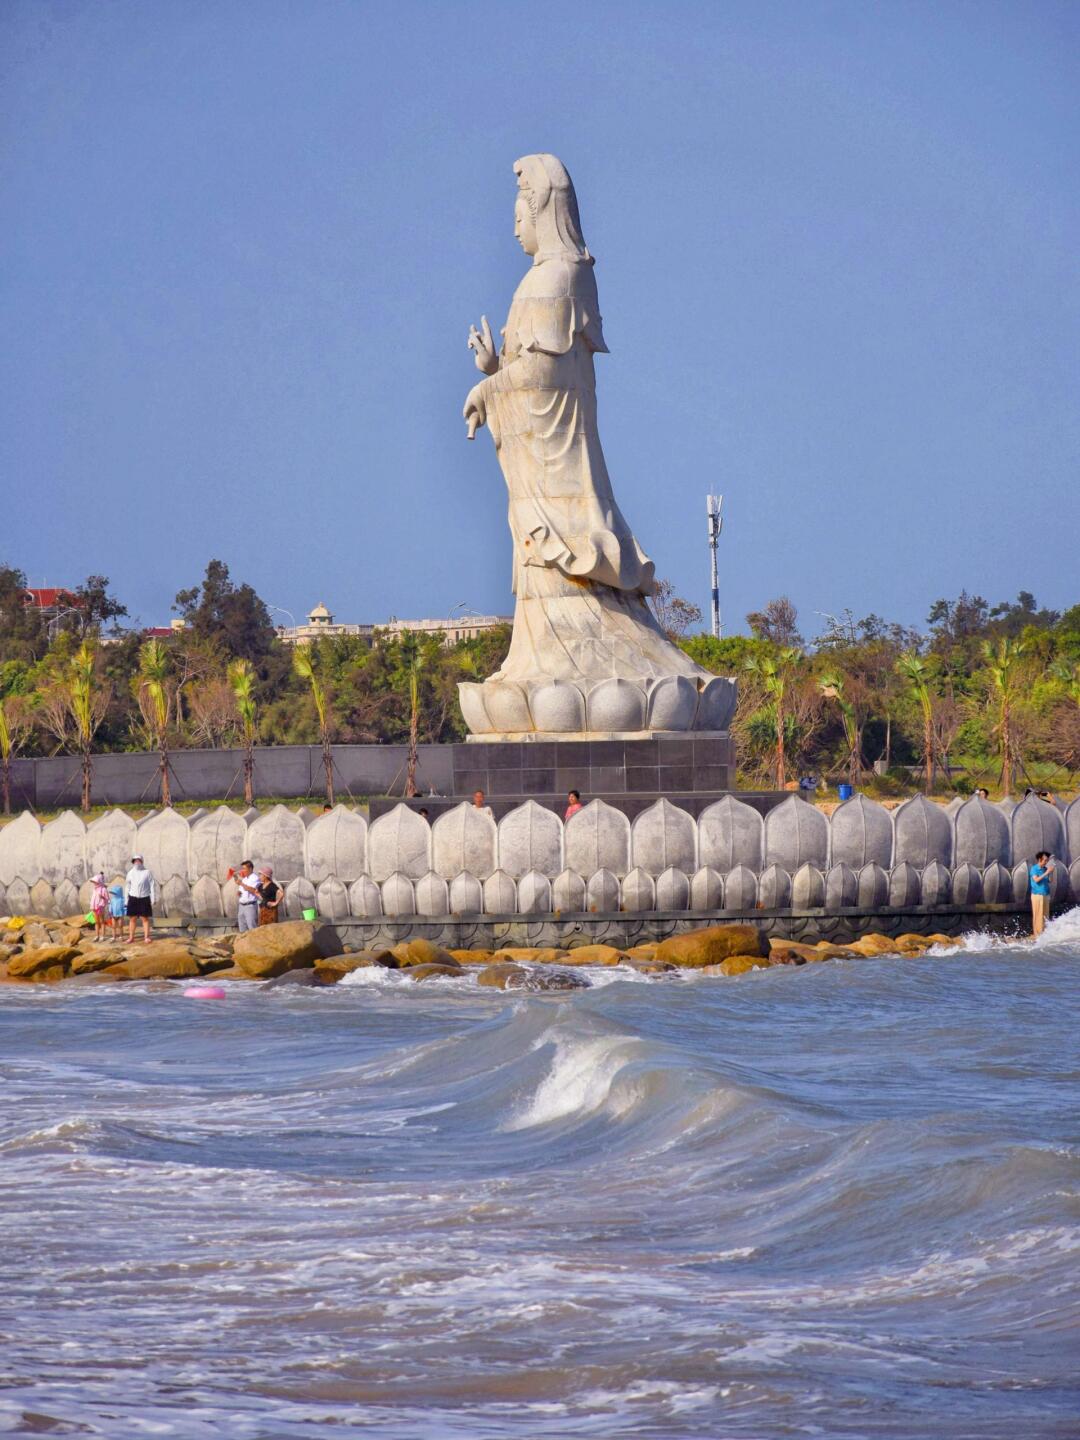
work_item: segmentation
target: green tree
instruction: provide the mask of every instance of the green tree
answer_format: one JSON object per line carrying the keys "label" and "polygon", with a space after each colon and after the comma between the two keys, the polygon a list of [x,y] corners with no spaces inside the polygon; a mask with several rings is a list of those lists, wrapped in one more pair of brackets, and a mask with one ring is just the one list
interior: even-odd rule
{"label": "green tree", "polygon": [[249,806],[254,804],[254,759],[253,752],[256,735],[255,673],[251,662],[245,659],[236,659],[228,666],[228,678],[234,697],[241,725],[243,752],[244,801]]}
{"label": "green tree", "polygon": [[848,690],[846,678],[838,669],[824,672],[819,678],[819,685],[822,695],[834,701],[840,711],[847,750],[846,763],[851,783],[856,783],[864,768],[862,752],[862,720],[857,703]]}
{"label": "green tree", "polygon": [[18,661],[31,662],[41,658],[47,647],[46,629],[39,611],[27,601],[28,586],[26,574],[13,566],[0,565],[0,662]]}
{"label": "green tree", "polygon": [[266,605],[249,584],[235,585],[230,578],[228,566],[220,560],[210,560],[202,585],[178,592],[174,606],[196,639],[217,646],[224,655],[249,661],[257,670],[263,671],[277,642],[276,633]]}
{"label": "green tree", "polygon": [[149,735],[159,758],[160,795],[161,805],[171,807],[170,768],[168,742],[170,724],[173,717],[175,697],[175,687],[172,676],[169,651],[159,640],[152,638],[143,644],[139,653],[139,668],[135,687],[138,704]]}
{"label": "green tree", "polygon": [[785,710],[785,699],[789,683],[802,658],[799,651],[790,645],[779,649],[775,655],[752,656],[745,661],[745,670],[756,678],[764,693],[769,696],[773,715],[775,771],[777,789],[783,789],[786,785],[785,743],[787,728],[787,716]]}
{"label": "green tree", "polygon": [[932,685],[932,668],[928,661],[913,651],[904,651],[896,661],[896,672],[907,684],[908,690],[921,712],[923,731],[922,749],[925,767],[925,783],[927,794],[933,789],[935,752],[934,741],[934,710]]}
{"label": "green tree", "polygon": [[331,807],[334,803],[333,756],[330,722],[330,712],[326,687],[318,674],[314,647],[306,645],[296,645],[293,649],[292,663],[296,675],[308,684],[317,715],[325,779],[326,802]]}
{"label": "green tree", "polygon": [[1026,663],[1027,646],[1023,640],[1015,640],[1005,636],[994,645],[987,640],[981,647],[985,663],[987,701],[993,714],[992,733],[996,741],[1001,767],[1001,783],[1005,794],[1011,793],[1015,768],[1024,764],[1019,745],[1018,717],[1023,705],[1028,678]]}
{"label": "green tree", "polygon": [[21,695],[8,695],[0,699],[0,793],[4,814],[11,814],[11,766],[13,758],[17,755],[32,730],[33,718],[30,705],[26,697]]}
{"label": "green tree", "polygon": [[51,681],[42,695],[41,714],[46,727],[64,747],[81,758],[81,809],[89,812],[92,796],[93,742],[109,707],[110,691],[101,674],[100,657],[95,640],[83,639],[72,655],[56,664]]}

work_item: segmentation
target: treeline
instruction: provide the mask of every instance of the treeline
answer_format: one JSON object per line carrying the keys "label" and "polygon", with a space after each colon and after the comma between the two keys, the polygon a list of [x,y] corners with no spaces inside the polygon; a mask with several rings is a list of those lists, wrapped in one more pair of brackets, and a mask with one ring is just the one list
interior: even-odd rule
{"label": "treeline", "polygon": [[[163,802],[170,803],[168,752],[177,747],[245,748],[245,797],[251,801],[251,749],[256,744],[322,744],[328,760],[331,743],[452,741],[465,737],[455,689],[459,680],[483,678],[499,667],[509,645],[509,626],[449,646],[432,634],[379,635],[373,645],[355,636],[327,636],[311,646],[290,646],[279,640],[267,606],[250,585],[233,583],[226,564],[214,560],[200,584],[177,594],[175,608],[185,627],[162,640],[123,627],[126,610],[109,592],[109,580],[96,576],[73,592],[74,602],[49,622],[25,603],[26,577],[13,567],[0,567],[0,773],[5,811],[10,805],[10,760],[18,755],[73,754],[83,758],[83,809],[89,808],[94,753],[151,749],[159,754]],[[328,794],[332,794],[332,772],[327,768]]]}
{"label": "treeline", "polygon": [[[5,810],[10,806],[10,763],[15,756],[67,753],[82,757],[84,808],[89,808],[95,752],[150,749],[159,755],[162,800],[170,802],[169,752],[176,747],[244,748],[246,798],[251,799],[252,749],[256,744],[323,744],[327,795],[333,795],[331,743],[426,743],[459,740],[466,734],[456,699],[458,681],[483,679],[499,667],[509,644],[509,626],[450,646],[433,635],[326,637],[307,647],[290,647],[279,640],[267,606],[249,585],[233,583],[226,565],[215,559],[199,584],[178,593],[174,607],[185,627],[162,639],[125,627],[126,611],[103,576],[91,576],[48,621],[26,602],[26,577],[16,568],[0,566],[0,776]],[[908,767],[920,765],[927,790],[985,784],[1006,792],[1054,772],[1059,786],[1080,768],[1080,604],[1063,613],[1040,608],[1030,593],[993,607],[978,595],[934,602],[923,634],[872,616],[830,616],[824,633],[808,644],[791,601],[781,597],[746,618],[751,634],[721,640],[693,631],[702,613],[663,584],[654,603],[660,622],[694,659],[713,672],[738,676],[740,695],[734,726],[743,785],[784,785],[799,777],[865,782],[875,767],[898,785],[911,782]]]}
{"label": "treeline", "polygon": [[880,789],[910,784],[910,766],[921,766],[924,788],[966,792],[981,784],[1007,795],[1017,786],[1069,785],[1080,766],[1080,604],[1062,613],[1039,607],[1033,595],[1022,591],[1015,601],[993,605],[965,592],[954,600],[939,599],[930,607],[925,634],[884,620],[876,614],[857,619],[850,611],[827,619],[826,630],[809,645],[800,634],[796,608],[785,597],[746,617],[752,636],[720,640],[701,634],[682,640],[686,651],[708,668],[740,677],[740,696],[734,730],[745,781],[784,786],[793,776],[863,782],[873,767],[883,774]]}

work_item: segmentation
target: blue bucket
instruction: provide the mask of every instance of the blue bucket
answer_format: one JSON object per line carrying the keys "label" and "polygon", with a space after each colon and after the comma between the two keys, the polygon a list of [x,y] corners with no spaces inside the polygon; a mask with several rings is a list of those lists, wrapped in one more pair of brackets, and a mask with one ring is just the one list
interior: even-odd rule
{"label": "blue bucket", "polygon": [[852,796],[854,792],[853,787],[850,783],[842,783],[838,785],[839,800],[842,802],[849,800]]}

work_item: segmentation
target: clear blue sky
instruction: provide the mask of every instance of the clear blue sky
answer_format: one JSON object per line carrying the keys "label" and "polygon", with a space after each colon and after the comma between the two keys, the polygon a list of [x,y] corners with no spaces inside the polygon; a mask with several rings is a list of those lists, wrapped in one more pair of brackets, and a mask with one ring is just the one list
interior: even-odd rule
{"label": "clear blue sky", "polygon": [[525,262],[512,236],[513,159],[547,149],[564,159],[576,184],[612,353],[598,361],[601,430],[618,497],[642,544],[680,591],[708,606],[705,491],[726,493],[721,596],[730,628],[773,595],[790,593],[811,631],[814,612],[851,608],[919,624],[934,597],[973,588],[995,601],[1027,588],[1051,606],[1080,601],[1080,280],[1080,6],[1071,0],[734,3],[370,3],[316,0],[6,0],[0,11],[0,199],[2,203],[1,558],[52,584],[104,571],[136,617],[162,624],[177,589],[196,583],[211,556],[296,616],[320,599],[346,620],[511,610],[504,486],[487,433],[467,444],[459,410],[476,376],[464,338],[483,311],[498,328]]}

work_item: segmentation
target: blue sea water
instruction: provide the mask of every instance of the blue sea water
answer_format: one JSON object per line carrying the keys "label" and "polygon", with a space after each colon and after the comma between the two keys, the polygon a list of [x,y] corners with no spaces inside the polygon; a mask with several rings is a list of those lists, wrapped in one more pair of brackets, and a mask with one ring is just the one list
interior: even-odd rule
{"label": "blue sea water", "polygon": [[393,1440],[869,1437],[1030,1440],[1080,1435],[1080,1136],[1076,999],[1080,968],[1080,910],[1057,919],[1038,946],[969,939],[939,955],[778,968],[728,980],[603,972],[588,991],[532,996],[479,989],[473,979],[415,984],[390,972],[361,972],[329,991],[232,985],[224,1002],[194,1002],[172,983],[0,988],[0,1432],[18,1435],[333,1440],[349,1432]]}

